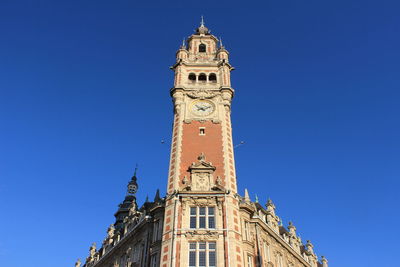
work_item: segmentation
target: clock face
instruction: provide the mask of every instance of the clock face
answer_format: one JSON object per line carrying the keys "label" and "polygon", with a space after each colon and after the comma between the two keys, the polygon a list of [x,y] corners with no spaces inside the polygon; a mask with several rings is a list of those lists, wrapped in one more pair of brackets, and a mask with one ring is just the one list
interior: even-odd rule
{"label": "clock face", "polygon": [[215,106],[213,102],[208,100],[196,100],[191,103],[190,109],[193,114],[203,117],[209,115],[213,113],[215,109]]}

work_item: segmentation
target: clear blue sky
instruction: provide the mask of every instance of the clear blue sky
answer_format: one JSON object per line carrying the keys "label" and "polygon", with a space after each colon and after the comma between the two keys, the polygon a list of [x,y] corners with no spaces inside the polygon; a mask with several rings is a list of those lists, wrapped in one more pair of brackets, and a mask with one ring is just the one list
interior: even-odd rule
{"label": "clear blue sky", "polygon": [[86,258],[91,242],[101,243],[108,225],[114,222],[113,214],[124,197],[126,185],[133,172],[135,164],[139,164],[139,203],[143,202],[147,193],[152,198],[157,188],[165,193],[172,120],[172,106],[169,94],[174,75],[169,68],[174,62],[175,52],[183,38],[191,34],[204,14],[207,25],[215,35],[222,37],[236,70],[232,74],[233,86],[236,90],[232,114],[235,143],[247,142],[235,150],[239,187],[242,193],[246,186],[253,198],[257,192],[262,204],[271,196],[285,225],[292,219],[304,241],[309,239],[314,243],[317,254],[327,256],[331,267],[394,267],[398,261],[399,219],[400,101],[400,25],[398,1],[246,1],[243,5],[226,2],[190,1],[139,4],[135,1],[33,1],[1,0],[0,6],[0,265],[10,267],[71,267],[77,258]]}

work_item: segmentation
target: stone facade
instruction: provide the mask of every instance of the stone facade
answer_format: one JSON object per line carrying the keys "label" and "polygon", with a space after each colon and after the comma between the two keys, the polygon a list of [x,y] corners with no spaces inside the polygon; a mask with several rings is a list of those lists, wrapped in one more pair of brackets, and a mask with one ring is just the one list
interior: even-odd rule
{"label": "stone facade", "polygon": [[[153,202],[146,201],[142,207],[137,207],[135,194],[138,187],[135,174],[129,183],[126,197],[115,214],[116,222],[109,227],[101,248],[97,250],[95,244],[90,247],[89,255],[84,264],[85,267],[156,267],[254,267],[261,266],[288,267],[328,267],[327,261],[323,256],[319,261],[313,250],[313,246],[309,240],[304,244],[296,232],[296,227],[291,223],[285,228],[276,214],[275,204],[270,200],[263,206],[256,201],[251,201],[246,189],[244,196],[240,196],[237,191],[236,174],[232,140],[231,113],[231,101],[235,93],[230,82],[230,73],[234,69],[229,62],[229,54],[220,41],[202,24],[182,45],[176,55],[176,62],[172,67],[175,77],[171,94],[174,106],[174,120],[167,188],[167,195],[161,199],[158,191]],[[81,263],[77,261],[76,267],[80,267]]]}

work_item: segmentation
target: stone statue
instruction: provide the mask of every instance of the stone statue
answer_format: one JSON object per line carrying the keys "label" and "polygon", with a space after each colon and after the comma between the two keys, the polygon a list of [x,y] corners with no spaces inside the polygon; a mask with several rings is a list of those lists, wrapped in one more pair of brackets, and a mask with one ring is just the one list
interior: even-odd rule
{"label": "stone statue", "polygon": [[90,254],[90,257],[93,258],[96,252],[96,243],[93,243],[89,250]]}
{"label": "stone statue", "polygon": [[135,199],[131,204],[129,208],[129,216],[131,216],[135,214],[136,214],[137,210],[137,205]]}
{"label": "stone statue", "polygon": [[107,236],[108,238],[112,238],[114,236],[115,228],[113,224],[111,224],[108,229],[107,232]]}
{"label": "stone statue", "polygon": [[75,267],[80,267],[81,266],[81,262],[80,259],[77,259],[76,264],[75,262]]}
{"label": "stone statue", "polygon": [[220,177],[221,176],[217,176],[216,183],[217,186],[221,186],[222,185],[222,181]]}

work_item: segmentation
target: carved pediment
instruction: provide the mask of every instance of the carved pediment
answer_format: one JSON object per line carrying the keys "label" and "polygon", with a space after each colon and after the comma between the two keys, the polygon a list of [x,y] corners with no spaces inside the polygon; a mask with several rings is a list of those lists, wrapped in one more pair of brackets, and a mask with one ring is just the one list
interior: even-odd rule
{"label": "carved pediment", "polygon": [[206,162],[204,153],[201,153],[198,158],[198,162],[193,162],[189,168],[191,182],[190,183],[190,189],[196,191],[210,191],[215,185],[213,174],[216,169],[217,168],[211,164],[213,163],[209,162]]}
{"label": "carved pediment", "polygon": [[216,167],[211,164],[213,163],[209,162],[206,162],[204,153],[202,153],[198,156],[198,160],[197,162],[193,162],[189,168],[190,173],[195,172],[209,172],[211,173],[215,171]]}

